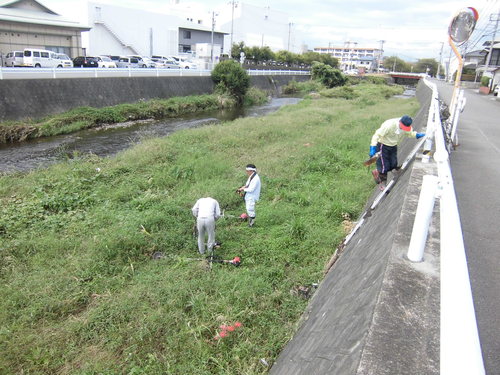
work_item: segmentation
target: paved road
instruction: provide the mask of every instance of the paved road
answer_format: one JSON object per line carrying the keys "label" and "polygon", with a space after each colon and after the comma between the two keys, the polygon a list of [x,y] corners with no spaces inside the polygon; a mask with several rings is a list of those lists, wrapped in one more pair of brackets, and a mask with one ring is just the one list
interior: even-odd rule
{"label": "paved road", "polygon": [[[465,109],[461,115],[458,130],[459,147],[451,154],[451,165],[460,213],[475,307],[484,362],[487,375],[500,375],[500,214],[500,101],[494,100],[492,95],[486,96],[478,94],[478,90],[466,89],[465,94],[467,101]],[[434,80],[438,87],[440,97],[450,103],[453,86]]]}

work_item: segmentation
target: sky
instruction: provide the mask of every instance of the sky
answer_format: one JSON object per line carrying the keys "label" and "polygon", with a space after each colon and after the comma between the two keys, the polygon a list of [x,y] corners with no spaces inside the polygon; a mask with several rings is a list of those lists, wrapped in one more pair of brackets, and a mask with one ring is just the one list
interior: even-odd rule
{"label": "sky", "polygon": [[[448,41],[448,27],[456,12],[466,7],[474,7],[479,13],[479,19],[476,28],[467,45],[467,51],[481,49],[484,40],[491,40],[495,23],[491,20],[500,14],[500,0],[471,0],[467,1],[455,0],[352,0],[348,1],[342,0],[244,0],[243,3],[270,8],[288,14],[294,36],[294,44],[299,45],[305,44],[311,50],[316,47],[344,46],[346,42],[351,42],[351,46],[378,48],[383,47],[384,56],[396,56],[406,61],[414,61],[421,58],[446,58],[450,52]],[[85,8],[86,0],[40,0],[40,2],[61,15],[85,23],[81,18],[81,9]],[[161,11],[167,7],[171,0],[93,0],[96,2],[136,8],[148,11]],[[206,0],[200,1],[176,0],[181,3],[208,14],[228,4],[232,0]],[[500,29],[496,39],[500,40]]]}

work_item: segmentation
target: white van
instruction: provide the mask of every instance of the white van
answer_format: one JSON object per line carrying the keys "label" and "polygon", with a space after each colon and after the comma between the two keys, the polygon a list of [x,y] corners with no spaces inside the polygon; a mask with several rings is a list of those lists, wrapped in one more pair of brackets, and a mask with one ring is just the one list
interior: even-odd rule
{"label": "white van", "polygon": [[8,53],[7,53],[5,57],[4,58],[4,66],[7,67],[19,67],[23,66],[23,51],[13,51]]}
{"label": "white van", "polygon": [[24,49],[23,66],[27,67],[44,68],[51,68],[56,67],[60,64],[60,60],[57,57],[57,53],[48,50],[36,49]]}

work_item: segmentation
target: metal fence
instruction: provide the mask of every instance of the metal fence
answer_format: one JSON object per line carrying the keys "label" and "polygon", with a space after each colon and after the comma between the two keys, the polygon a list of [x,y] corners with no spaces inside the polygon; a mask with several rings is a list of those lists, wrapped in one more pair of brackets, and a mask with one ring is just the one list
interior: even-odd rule
{"label": "metal fence", "polygon": [[[168,77],[191,76],[210,76],[212,70],[178,69],[159,69],[137,68],[46,68],[18,68],[14,67],[0,68],[0,80],[13,79],[55,79],[78,78],[92,78],[115,77]],[[310,75],[310,71],[290,70],[247,70],[248,74],[252,76],[257,75]]]}
{"label": "metal fence", "polygon": [[[434,137],[435,143],[434,159],[437,165],[438,175],[438,196],[440,200],[440,263],[441,267],[440,278],[441,307],[440,316],[440,375],[481,375],[485,374],[470,283],[459,213],[449,159],[449,153],[446,140],[444,135],[446,131],[441,124],[437,89],[435,84],[424,80],[427,86],[433,90],[427,129],[428,136]],[[453,111],[455,116],[451,120],[455,125],[458,121],[459,111]]]}

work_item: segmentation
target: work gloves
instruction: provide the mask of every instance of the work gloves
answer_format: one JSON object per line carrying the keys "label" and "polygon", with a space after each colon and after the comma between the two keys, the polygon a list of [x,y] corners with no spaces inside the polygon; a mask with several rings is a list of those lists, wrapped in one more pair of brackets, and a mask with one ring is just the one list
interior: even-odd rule
{"label": "work gloves", "polygon": [[416,139],[419,139],[425,136],[427,134],[423,133],[417,133],[416,135]]}
{"label": "work gloves", "polygon": [[370,146],[370,149],[369,156],[372,157],[376,154],[377,150],[376,152],[376,146]]}

